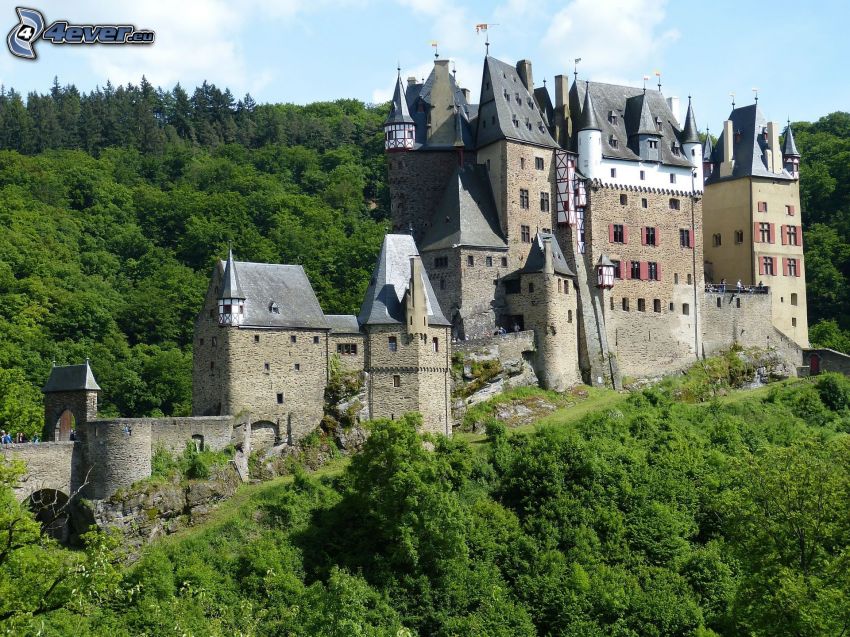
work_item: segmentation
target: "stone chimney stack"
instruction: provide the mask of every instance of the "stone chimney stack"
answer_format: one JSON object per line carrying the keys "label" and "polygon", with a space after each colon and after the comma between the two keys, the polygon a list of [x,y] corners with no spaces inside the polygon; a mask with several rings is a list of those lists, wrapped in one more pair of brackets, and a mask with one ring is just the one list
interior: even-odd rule
{"label": "stone chimney stack", "polygon": [[471,104],[471,93],[469,89],[467,88],[462,88],[461,90],[464,96],[464,98],[467,104]]}
{"label": "stone chimney stack", "polygon": [[719,167],[720,177],[726,177],[731,176],[734,165],[734,157],[733,153],[734,143],[733,121],[729,120],[725,120],[723,126],[723,156],[722,161]]}
{"label": "stone chimney stack", "polygon": [[417,255],[410,256],[410,277],[407,295],[407,330],[410,335],[426,333],[427,323],[427,307],[425,291],[423,280],[423,267],[421,257]]}
{"label": "stone chimney stack", "polygon": [[534,86],[532,72],[532,64],[530,60],[520,60],[516,66],[517,72],[522,82],[529,92],[533,94]]}
{"label": "stone chimney stack", "polygon": [[766,157],[768,170],[776,174],[781,173],[783,169],[783,157],[779,142],[779,125],[774,122],[768,122],[767,127],[767,150]]}
{"label": "stone chimney stack", "polygon": [[551,235],[543,236],[544,267],[543,270],[545,274],[554,274],[554,264],[552,246],[552,239]]}
{"label": "stone chimney stack", "polygon": [[414,76],[408,76],[407,81],[407,86],[410,87],[417,85],[418,81],[416,77]]}
{"label": "stone chimney stack", "polygon": [[554,127],[555,127],[554,136],[559,145],[564,148],[568,147],[571,134],[569,112],[569,98],[568,93],[569,87],[569,77],[561,74],[555,76],[555,92]]}

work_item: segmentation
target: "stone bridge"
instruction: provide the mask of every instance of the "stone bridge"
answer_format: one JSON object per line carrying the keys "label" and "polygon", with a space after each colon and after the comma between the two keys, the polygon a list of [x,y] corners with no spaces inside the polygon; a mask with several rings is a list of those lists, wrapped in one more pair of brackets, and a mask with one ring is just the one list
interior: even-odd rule
{"label": "stone bridge", "polygon": [[75,442],[55,442],[15,444],[1,449],[7,461],[18,458],[25,463],[27,470],[14,491],[16,498],[20,501],[26,500],[38,491],[51,490],[61,493],[68,498],[79,485],[72,484],[76,481],[83,482],[74,473],[74,456]]}

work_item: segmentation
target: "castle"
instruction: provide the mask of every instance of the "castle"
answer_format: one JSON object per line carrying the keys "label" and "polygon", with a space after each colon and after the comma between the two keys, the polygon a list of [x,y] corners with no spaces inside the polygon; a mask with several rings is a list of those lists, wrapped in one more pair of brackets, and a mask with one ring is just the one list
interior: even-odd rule
{"label": "castle", "polygon": [[800,158],[789,123],[780,141],[779,125],[766,120],[756,104],[733,109],[716,144],[701,142],[690,98],[682,120],[677,99],[656,90],[555,77],[554,102],[546,86],[536,88],[529,60],[514,65],[486,56],[478,105],[450,72],[448,60],[436,59],[427,81],[398,77],[384,131],[393,231],[385,236],[359,315],[325,315],[302,266],[237,261],[232,252],[215,266],[194,331],[193,418],[98,420],[96,382],[87,364],[54,369],[45,388],[45,441],[68,441],[70,413],[79,431],[73,454],[62,446],[42,470],[61,469],[53,482],[67,490],[94,471],[86,496],[97,499],[150,474],[151,456],[157,445],[177,453],[189,442],[216,449],[235,443],[246,458],[252,448],[296,443],[320,424],[332,367],[363,374],[365,418],[396,418],[412,410],[422,414],[424,432],[452,434],[452,349],[459,342],[509,338],[503,334],[521,332],[534,370],[541,385],[558,391],[579,383],[620,388],[626,380],[670,373],[736,344],[772,348],[796,369],[808,345],[805,278],[798,179]]}
{"label": "castle", "polygon": [[529,60],[512,65],[489,56],[484,61],[480,99],[475,105],[450,71],[448,59],[436,59],[428,80],[398,77],[384,129],[393,234],[387,234],[359,316],[324,316],[301,267],[225,261],[216,268],[196,328],[193,408],[198,415],[234,414],[247,409],[253,418],[275,423],[280,436],[301,437],[318,423],[331,356],[338,355],[347,368],[364,371],[368,416],[393,418],[409,410],[422,412],[426,431],[450,434],[450,369],[452,342],[493,337],[499,333],[527,330],[534,333],[533,367],[542,386],[559,390],[581,382],[620,388],[624,379],[669,373],[736,343],[776,348],[794,365],[801,364],[801,348],[808,345],[798,181],[799,158],[789,124],[781,147],[778,126],[765,120],[756,105],[733,109],[715,148],[701,142],[691,100],[682,121],[677,98],[664,98],[661,91],[555,77],[554,103],[546,86],[536,88]]}

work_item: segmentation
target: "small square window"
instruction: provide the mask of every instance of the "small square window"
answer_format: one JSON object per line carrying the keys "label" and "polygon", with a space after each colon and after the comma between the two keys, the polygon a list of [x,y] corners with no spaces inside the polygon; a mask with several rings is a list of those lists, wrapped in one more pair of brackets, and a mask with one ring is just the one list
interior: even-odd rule
{"label": "small square window", "polygon": [[433,351],[435,352],[439,352],[439,338],[435,337],[432,340]]}
{"label": "small square window", "polygon": [[645,180],[646,178],[646,174],[644,170],[641,170],[640,173],[640,178],[641,180]]}
{"label": "small square window", "polygon": [[671,173],[669,177],[671,185],[672,184],[676,183],[676,175]]}
{"label": "small square window", "polygon": [[661,305],[661,300],[659,299],[654,299],[653,302],[653,311],[657,313],[661,313],[662,310]]}
{"label": "small square window", "polygon": [[682,307],[682,311],[683,315],[689,315],[689,304],[685,303],[683,303]]}
{"label": "small square window", "polygon": [[388,348],[390,352],[396,352],[397,350],[397,337],[393,336],[389,336],[391,337],[388,337]]}
{"label": "small square window", "polygon": [[797,319],[794,317],[793,316],[791,320],[792,322],[792,327],[796,327],[797,325]]}
{"label": "small square window", "polygon": [[292,343],[296,343],[297,341],[297,336],[295,335],[291,335],[290,338],[290,342]]}
{"label": "small square window", "polygon": [[627,297],[623,297],[622,300],[622,309],[625,311],[629,311],[629,300]]}
{"label": "small square window", "polygon": [[627,205],[628,201],[628,196],[625,194],[620,194],[620,204],[623,205]]}
{"label": "small square window", "polygon": [[648,207],[648,199],[646,198],[642,198],[641,200],[641,204],[642,208],[647,209]]}
{"label": "small square window", "polygon": [[474,256],[472,255],[468,255],[467,258],[467,264],[469,267],[473,267],[474,265]]}
{"label": "small square window", "polygon": [[492,267],[493,263],[493,261],[492,256],[486,256],[485,259],[485,265],[488,267]]}
{"label": "small square window", "polygon": [[295,363],[294,366],[294,371],[300,371],[301,369],[300,363]]}
{"label": "small square window", "polygon": [[520,165],[521,169],[524,169],[525,167],[525,159],[526,158],[522,157],[520,159]]}
{"label": "small square window", "polygon": [[507,257],[501,257],[501,267],[507,267],[508,265],[508,261]]}
{"label": "small square window", "polygon": [[397,388],[400,387],[401,382],[400,375],[393,375],[393,387]]}
{"label": "small square window", "polygon": [[616,168],[611,168],[610,170],[610,174],[611,178],[616,178]]}
{"label": "small square window", "polygon": [[545,166],[543,157],[535,157],[535,166],[537,170],[544,170]]}
{"label": "small square window", "polygon": [[264,364],[264,370],[267,374],[270,370],[270,363],[266,362]]}
{"label": "small square window", "polygon": [[671,302],[669,304],[669,311],[674,311],[674,304],[675,303]]}
{"label": "small square window", "polygon": [[260,341],[260,336],[258,335],[254,335],[253,339],[254,343],[259,343]]}
{"label": "small square window", "polygon": [[284,394],[282,393],[277,393],[276,398],[277,404],[283,404],[284,402]]}
{"label": "small square window", "polygon": [[320,342],[320,338],[318,335],[314,335],[316,336],[313,336],[313,343],[315,344],[319,344]]}
{"label": "small square window", "polygon": [[676,198],[671,198],[669,201],[669,208],[672,210],[680,210],[680,200]]}
{"label": "small square window", "polygon": [[645,299],[641,298],[640,297],[637,301],[637,310],[640,312],[645,312],[646,310],[645,303]]}

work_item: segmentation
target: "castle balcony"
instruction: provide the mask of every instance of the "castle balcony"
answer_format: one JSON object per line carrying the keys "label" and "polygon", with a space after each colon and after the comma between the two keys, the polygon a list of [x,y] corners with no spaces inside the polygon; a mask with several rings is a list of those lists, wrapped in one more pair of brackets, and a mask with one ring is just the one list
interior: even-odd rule
{"label": "castle balcony", "polygon": [[770,290],[769,286],[761,285],[743,285],[739,288],[736,283],[728,283],[724,284],[705,284],[705,293],[725,294],[725,293],[748,294],[768,294]]}

